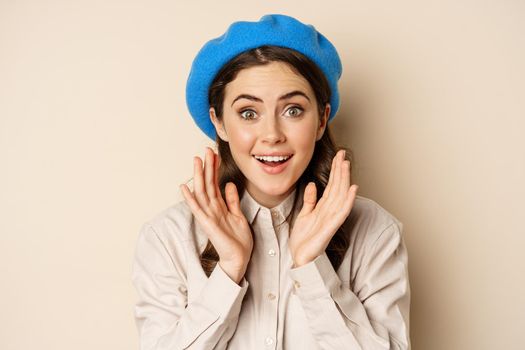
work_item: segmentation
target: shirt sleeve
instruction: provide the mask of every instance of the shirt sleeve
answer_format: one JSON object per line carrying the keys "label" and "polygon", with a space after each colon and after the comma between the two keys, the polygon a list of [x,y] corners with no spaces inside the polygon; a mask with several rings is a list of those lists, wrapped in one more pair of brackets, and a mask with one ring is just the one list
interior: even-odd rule
{"label": "shirt sleeve", "polygon": [[215,349],[225,349],[237,326],[241,304],[248,287],[248,283],[244,276],[239,285],[228,276],[218,263],[207,280],[199,296],[192,303],[187,304],[187,292],[184,263],[184,247],[178,247],[177,254],[170,254],[164,243],[151,225],[145,224],[141,230],[136,247],[132,270],[132,281],[139,297],[134,309],[135,321],[139,334],[141,350]]}
{"label": "shirt sleeve", "polygon": [[402,223],[390,225],[381,233],[368,252],[366,252],[354,282],[353,290],[344,286],[325,253],[305,265],[291,269],[291,276],[294,281],[295,291],[305,312],[311,332],[322,349],[403,350],[410,350],[409,321],[410,289],[408,280],[407,251],[401,234]]}

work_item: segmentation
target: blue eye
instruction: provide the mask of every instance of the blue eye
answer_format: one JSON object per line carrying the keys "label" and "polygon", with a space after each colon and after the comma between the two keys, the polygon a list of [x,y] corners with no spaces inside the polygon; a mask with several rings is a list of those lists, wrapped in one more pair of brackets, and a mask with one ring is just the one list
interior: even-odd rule
{"label": "blue eye", "polygon": [[303,111],[303,109],[297,106],[293,106],[286,111],[291,113],[289,115],[289,116],[294,117],[296,117],[300,115]]}
{"label": "blue eye", "polygon": [[243,119],[249,120],[254,119],[255,115],[256,115],[254,110],[249,109],[248,109],[241,111],[240,114]]}

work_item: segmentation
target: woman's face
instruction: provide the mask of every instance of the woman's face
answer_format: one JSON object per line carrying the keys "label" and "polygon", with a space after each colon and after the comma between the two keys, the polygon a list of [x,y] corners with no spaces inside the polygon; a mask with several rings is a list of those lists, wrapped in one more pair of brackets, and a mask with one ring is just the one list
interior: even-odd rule
{"label": "woman's face", "polygon": [[[308,165],[312,157],[316,141],[320,139],[324,131],[331,106],[326,106],[324,115],[320,119],[314,92],[306,79],[292,70],[287,64],[280,62],[270,62],[269,64],[248,68],[240,71],[234,80],[226,85],[225,91],[222,122],[217,120],[214,109],[210,108],[210,116],[221,139],[228,142],[233,157],[237,165],[247,179],[246,190],[263,206],[271,208],[280,203],[294,188],[297,181]],[[269,158],[258,160],[262,156],[281,156],[286,158]]]}

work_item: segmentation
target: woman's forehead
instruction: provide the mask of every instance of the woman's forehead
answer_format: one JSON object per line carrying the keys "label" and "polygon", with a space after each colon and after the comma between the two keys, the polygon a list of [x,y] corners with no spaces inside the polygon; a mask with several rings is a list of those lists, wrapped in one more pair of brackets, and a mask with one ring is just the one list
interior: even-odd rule
{"label": "woman's forehead", "polygon": [[236,74],[236,78],[226,85],[225,92],[226,99],[234,99],[236,95],[242,93],[255,95],[259,94],[269,96],[279,96],[290,91],[297,90],[304,92],[308,96],[313,96],[313,91],[308,81],[294,70],[288,64],[281,62],[270,62],[270,63],[243,69]]}

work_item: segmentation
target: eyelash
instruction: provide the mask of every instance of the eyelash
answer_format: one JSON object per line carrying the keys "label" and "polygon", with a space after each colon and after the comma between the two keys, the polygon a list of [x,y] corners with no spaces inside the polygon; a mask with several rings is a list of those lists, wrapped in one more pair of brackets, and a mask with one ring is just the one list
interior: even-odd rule
{"label": "eyelash", "polygon": [[[304,110],[304,109],[298,106],[292,106],[286,110],[288,111],[291,109],[295,109],[299,110],[299,114],[295,116],[290,117],[292,118],[296,118],[300,116]],[[242,119],[248,120],[252,120],[255,118],[247,118],[243,116],[243,112],[244,113],[249,111],[254,113],[256,112],[252,109],[243,109],[245,110],[241,110],[239,113]]]}

